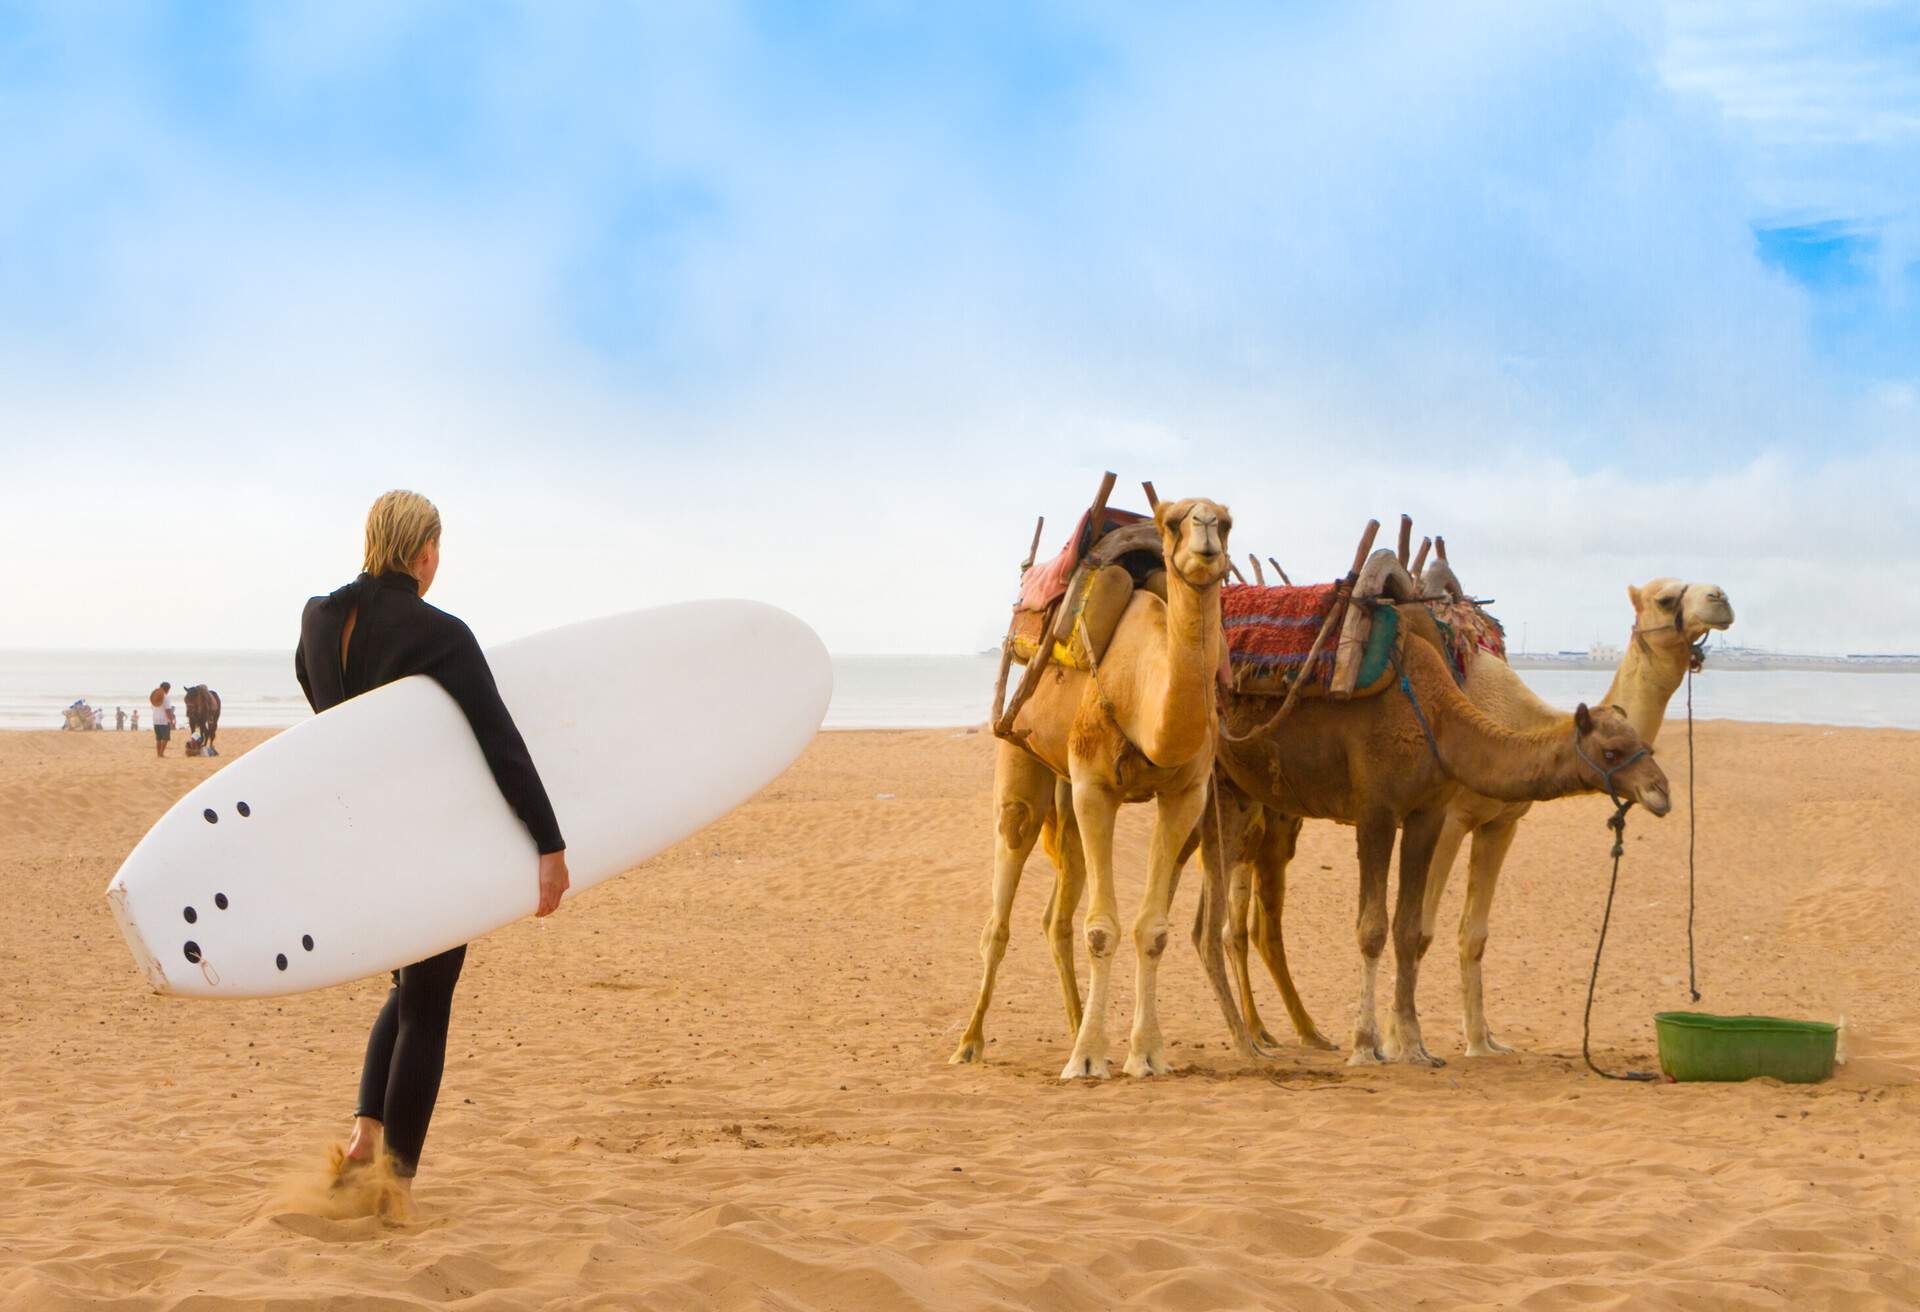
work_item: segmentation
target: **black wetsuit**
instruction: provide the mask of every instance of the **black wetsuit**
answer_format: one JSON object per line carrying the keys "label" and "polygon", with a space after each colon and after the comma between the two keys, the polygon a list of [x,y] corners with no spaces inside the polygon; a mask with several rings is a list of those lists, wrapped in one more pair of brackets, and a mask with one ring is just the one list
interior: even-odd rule
{"label": "black wetsuit", "polygon": [[[303,613],[295,673],[314,711],[324,711],[353,696],[413,674],[426,674],[441,684],[465,713],[503,796],[525,824],[541,855],[562,851],[565,846],[550,803],[528,750],[497,690],[483,653],[465,623],[421,600],[413,577],[389,572],[377,577],[365,574],[330,595],[310,599]],[[382,1121],[387,1149],[401,1174],[415,1173],[441,1081],[452,996],[467,951],[464,945],[393,972],[394,984],[369,1036],[361,1080],[357,1115]],[[358,612],[343,668],[340,657],[345,621]]]}

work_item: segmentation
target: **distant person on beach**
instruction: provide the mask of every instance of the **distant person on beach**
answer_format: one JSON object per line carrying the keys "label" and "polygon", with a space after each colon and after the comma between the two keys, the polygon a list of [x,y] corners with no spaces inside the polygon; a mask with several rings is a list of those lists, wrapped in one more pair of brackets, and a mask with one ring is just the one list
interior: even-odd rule
{"label": "distant person on beach", "polygon": [[139,717],[140,714],[136,706],[131,715],[130,729],[134,732],[138,732],[140,728]]}
{"label": "distant person on beach", "polygon": [[[525,825],[537,846],[538,917],[553,913],[569,885],[564,840],[536,767],[500,695],[481,649],[465,623],[423,601],[440,563],[441,520],[432,503],[415,492],[395,490],[376,499],[365,523],[364,570],[354,581],[304,607],[295,673],[315,713],[409,675],[425,674],[438,681],[464,712],[500,791]],[[363,1167],[383,1150],[407,1204],[441,1083],[452,996],[467,951],[464,945],[401,968],[369,1035],[352,1132],[342,1150],[341,1176]]]}
{"label": "distant person on beach", "polygon": [[121,707],[116,707],[116,731],[125,731],[127,723],[127,717],[125,709]]}
{"label": "distant person on beach", "polygon": [[164,681],[150,694],[149,701],[153,711],[153,731],[155,736],[157,757],[165,757],[174,721],[173,707],[170,697],[170,682]]}

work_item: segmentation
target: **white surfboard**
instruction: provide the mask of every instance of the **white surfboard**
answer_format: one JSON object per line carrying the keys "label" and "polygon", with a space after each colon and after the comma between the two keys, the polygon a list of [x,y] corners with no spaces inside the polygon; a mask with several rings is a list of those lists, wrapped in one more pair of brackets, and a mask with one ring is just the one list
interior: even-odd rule
{"label": "white surfboard", "polygon": [[[211,776],[173,806],[131,852],[107,890],[109,901],[137,962],[157,992],[210,997],[261,997],[315,989],[389,970],[470,940],[533,912],[537,904],[535,844],[498,790],[465,717],[437,682],[419,675],[368,692],[274,737]],[[747,601],[704,601],[633,612],[544,632],[488,651],[498,687],[529,747],[566,838],[573,894],[624,871],[749,800],[798,757],[824,720],[833,682],[827,652],[810,627],[778,609]]]}

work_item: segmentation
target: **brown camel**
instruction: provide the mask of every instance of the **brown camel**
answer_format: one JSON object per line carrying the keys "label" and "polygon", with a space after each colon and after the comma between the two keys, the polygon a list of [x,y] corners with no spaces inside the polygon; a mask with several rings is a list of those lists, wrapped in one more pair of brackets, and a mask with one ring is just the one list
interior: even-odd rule
{"label": "brown camel", "polygon": [[[1482,961],[1489,934],[1490,910],[1502,865],[1531,802],[1507,802],[1462,788],[1450,803],[1429,871],[1419,948],[1423,957],[1436,933],[1439,904],[1458,850],[1468,835],[1473,835],[1467,892],[1459,932],[1466,1055],[1485,1056],[1512,1051],[1491,1035],[1485,1020]],[[1724,591],[1715,585],[1659,578],[1627,591],[1635,611],[1635,630],[1602,704],[1619,706],[1645,742],[1657,738],[1668,702],[1686,676],[1695,645],[1710,631],[1730,627],[1734,614]],[[1286,866],[1292,855],[1299,823],[1264,811],[1252,818],[1249,835],[1231,879],[1230,941],[1246,1022],[1262,1044],[1276,1043],[1258,1014],[1247,968],[1249,939],[1267,964],[1302,1043],[1329,1048],[1302,1003],[1288,971],[1282,926]],[[1468,666],[1464,692],[1475,705],[1511,730],[1540,729],[1564,721],[1565,716],[1539,699],[1510,667],[1489,653],[1475,651]],[[1431,568],[1422,576],[1423,592],[1461,594],[1457,582]],[[1249,888],[1258,891],[1249,916]]]}
{"label": "brown camel", "polygon": [[[1301,818],[1328,818],[1356,825],[1361,882],[1357,930],[1363,968],[1350,1063],[1372,1063],[1392,1055],[1415,1064],[1440,1065],[1422,1042],[1415,1000],[1427,872],[1450,802],[1462,786],[1507,801],[1539,800],[1607,787],[1663,816],[1670,807],[1665,776],[1622,710],[1607,705],[1594,712],[1584,706],[1534,730],[1511,730],[1485,716],[1459,691],[1437,646],[1421,635],[1421,609],[1405,606],[1400,679],[1381,694],[1357,700],[1305,699],[1283,724],[1239,742],[1270,715],[1270,699],[1230,695],[1222,706],[1221,764],[1227,781],[1221,789],[1224,853],[1211,841],[1204,843],[1210,878],[1195,936],[1217,990],[1226,973],[1212,964],[1223,955],[1221,931],[1228,907],[1211,903],[1221,857],[1246,872],[1238,857],[1259,808],[1272,812],[1256,861],[1288,856]],[[1391,1029],[1384,1052],[1376,1022],[1375,982],[1388,931],[1385,888],[1396,830],[1402,831],[1400,882],[1392,924],[1397,970]],[[1261,881],[1277,895],[1267,911],[1278,930],[1282,882]]]}
{"label": "brown camel", "polygon": [[[1224,644],[1219,607],[1219,583],[1228,570],[1229,512],[1213,501],[1191,499],[1159,505],[1155,512],[1166,570],[1166,600],[1143,588],[1130,599],[1108,646],[1090,672],[1051,665],[1015,721],[1025,746],[1000,743],[995,779],[996,843],[992,909],[982,935],[983,978],[975,1010],[952,1061],[971,1062],[985,1054],[984,1020],[1007,939],[1011,906],[1025,860],[1055,808],[1056,779],[1071,781],[1071,819],[1085,863],[1060,853],[1061,880],[1075,886],[1057,890],[1048,925],[1058,961],[1064,953],[1063,991],[1077,1035],[1061,1078],[1106,1077],[1109,1063],[1105,1017],[1111,968],[1120,928],[1113,884],[1113,827],[1121,803],[1154,800],[1158,809],[1146,891],[1132,927],[1137,957],[1137,1004],[1125,1072],[1140,1077],[1169,1071],[1156,1006],[1158,964],[1170,936],[1168,909],[1182,851],[1204,806],[1214,755],[1217,679]],[[1093,901],[1084,928],[1091,960],[1089,995],[1082,1009],[1072,977],[1070,927],[1083,876],[1092,883]],[[1226,996],[1223,960],[1215,992]]]}

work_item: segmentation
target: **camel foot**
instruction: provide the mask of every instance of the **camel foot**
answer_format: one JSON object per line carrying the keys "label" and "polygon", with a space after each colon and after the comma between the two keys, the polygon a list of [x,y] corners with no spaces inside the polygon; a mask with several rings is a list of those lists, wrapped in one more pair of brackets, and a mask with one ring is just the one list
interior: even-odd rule
{"label": "camel foot", "polygon": [[1512,1054],[1516,1049],[1497,1040],[1489,1033],[1478,1041],[1469,1039],[1465,1052],[1468,1057],[1480,1057]]}
{"label": "camel foot", "polygon": [[1385,1055],[1390,1061],[1433,1068],[1443,1067],[1446,1063],[1433,1055],[1425,1046],[1422,1038],[1417,1035],[1409,1042],[1396,1031],[1392,1031],[1384,1044]]}
{"label": "camel foot", "polygon": [[1346,1063],[1350,1067],[1386,1064],[1387,1058],[1376,1040],[1356,1035],[1353,1044],[1353,1050]]}
{"label": "camel foot", "polygon": [[1338,1045],[1324,1037],[1317,1029],[1310,1028],[1298,1035],[1300,1046],[1321,1051],[1336,1052],[1340,1050]]}
{"label": "camel foot", "polygon": [[1084,1078],[1107,1079],[1110,1075],[1110,1060],[1103,1056],[1083,1055],[1076,1053],[1063,1068],[1060,1078],[1063,1082]]}
{"label": "camel foot", "polygon": [[1130,1054],[1123,1067],[1124,1073],[1132,1077],[1141,1078],[1170,1074],[1173,1068],[1165,1060],[1158,1048],[1142,1051],[1137,1051]]}
{"label": "camel foot", "polygon": [[983,1037],[973,1036],[964,1039],[949,1058],[949,1064],[972,1064],[981,1062],[984,1058],[985,1041]]}

